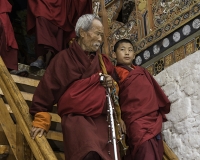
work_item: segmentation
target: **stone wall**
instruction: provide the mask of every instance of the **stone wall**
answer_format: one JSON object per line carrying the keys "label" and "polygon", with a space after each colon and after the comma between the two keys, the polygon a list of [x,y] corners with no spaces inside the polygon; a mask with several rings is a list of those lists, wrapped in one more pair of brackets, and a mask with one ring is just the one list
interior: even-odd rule
{"label": "stone wall", "polygon": [[200,51],[197,51],[184,59],[167,68],[159,74],[155,76],[155,78],[162,88],[168,97],[171,102],[171,110],[169,114],[167,114],[168,121],[163,124],[163,133],[164,139],[168,145],[178,157],[181,160],[200,160]]}

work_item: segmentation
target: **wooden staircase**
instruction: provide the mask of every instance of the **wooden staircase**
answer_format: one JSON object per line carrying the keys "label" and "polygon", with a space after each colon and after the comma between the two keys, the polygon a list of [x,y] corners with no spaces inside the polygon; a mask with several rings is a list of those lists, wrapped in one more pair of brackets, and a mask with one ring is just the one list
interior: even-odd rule
{"label": "wooden staircase", "polygon": [[0,159],[13,160],[35,160],[33,159],[42,160],[64,160],[63,145],[63,138],[60,124],[61,120],[59,116],[56,113],[57,109],[55,105],[52,113],[50,113],[52,116],[52,124],[46,138],[44,136],[40,138],[38,137],[34,140],[32,140],[29,134],[32,122],[32,118],[29,113],[29,108],[28,108],[31,104],[33,94],[39,82],[39,76],[33,76],[30,78],[21,77],[14,75],[10,75],[1,58],[0,59]]}

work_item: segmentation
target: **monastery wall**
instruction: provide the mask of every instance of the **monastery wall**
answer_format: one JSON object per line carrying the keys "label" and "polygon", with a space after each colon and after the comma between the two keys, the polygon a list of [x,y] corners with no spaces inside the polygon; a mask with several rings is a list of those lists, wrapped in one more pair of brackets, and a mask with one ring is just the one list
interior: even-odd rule
{"label": "monastery wall", "polygon": [[168,145],[178,157],[181,160],[200,160],[200,51],[197,51],[184,59],[167,68],[159,74],[155,76],[155,78],[162,88],[168,97],[171,102],[171,110],[169,114],[167,114],[168,121],[163,124],[163,135],[164,139]]}

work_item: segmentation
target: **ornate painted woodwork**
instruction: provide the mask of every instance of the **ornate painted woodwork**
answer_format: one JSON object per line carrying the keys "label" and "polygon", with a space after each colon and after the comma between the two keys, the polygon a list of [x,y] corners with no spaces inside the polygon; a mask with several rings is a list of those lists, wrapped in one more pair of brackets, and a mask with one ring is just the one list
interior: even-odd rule
{"label": "ornate painted woodwork", "polygon": [[136,65],[143,65],[153,59],[160,56],[163,52],[168,51],[165,55],[148,66],[148,70],[152,72],[154,75],[158,73],[163,69],[172,64],[182,59],[186,56],[193,53],[195,50],[200,48],[199,38],[188,40],[187,45],[184,41],[184,44],[178,48],[174,49],[172,47],[180,43],[184,40],[198,32],[200,27],[200,0],[122,0],[115,0],[112,4],[106,7],[107,12],[108,16],[108,23],[109,35],[108,40],[110,56],[112,55],[113,49],[114,44],[119,40],[125,38],[129,39],[133,43],[135,51],[137,55],[133,63]]}
{"label": "ornate painted woodwork", "polygon": [[196,37],[184,44],[174,50],[173,50],[167,54],[163,55],[164,56],[160,58],[151,64],[146,67],[149,72],[153,75],[155,75],[159,73],[166,68],[171,65],[181,60],[187,56],[191,54],[200,49],[199,46],[199,42],[200,36]]}

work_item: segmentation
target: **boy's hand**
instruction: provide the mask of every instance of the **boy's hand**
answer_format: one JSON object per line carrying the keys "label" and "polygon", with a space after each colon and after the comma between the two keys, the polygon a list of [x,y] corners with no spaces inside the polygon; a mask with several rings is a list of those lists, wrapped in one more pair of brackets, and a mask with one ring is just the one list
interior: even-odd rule
{"label": "boy's hand", "polygon": [[104,78],[101,82],[101,83],[105,88],[109,88],[113,86],[113,79],[110,75],[102,74],[99,76],[104,76]]}
{"label": "boy's hand", "polygon": [[32,127],[31,132],[30,130],[30,135],[32,139],[36,139],[35,138],[39,133],[39,137],[42,137],[44,135],[45,137],[47,133],[46,132],[44,129],[36,127]]}

